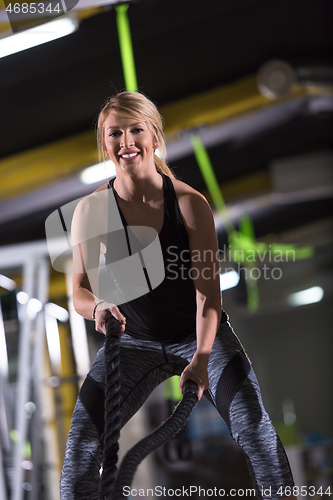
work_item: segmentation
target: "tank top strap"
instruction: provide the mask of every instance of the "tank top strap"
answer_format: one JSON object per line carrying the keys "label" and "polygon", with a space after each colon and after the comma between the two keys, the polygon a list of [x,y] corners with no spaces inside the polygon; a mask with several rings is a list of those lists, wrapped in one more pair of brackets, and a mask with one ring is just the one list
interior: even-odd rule
{"label": "tank top strap", "polygon": [[[111,189],[113,193],[118,209],[121,219],[122,223],[124,227],[128,225],[122,212],[119,206],[117,198],[115,194],[113,184],[114,186],[114,181],[116,177],[114,177],[110,179],[108,183],[108,190]],[[110,214],[110,210],[109,209],[108,214]],[[107,198],[110,200],[110,197]]]}
{"label": "tank top strap", "polygon": [[188,235],[181,215],[179,206],[176,194],[171,178],[165,174],[161,174],[163,178],[163,183],[165,203],[164,202],[165,211],[165,215],[169,220],[171,224],[177,231],[185,242],[188,242]]}
{"label": "tank top strap", "polygon": [[[168,226],[168,221],[171,226],[176,230],[179,235],[186,244],[188,243],[188,235],[181,215],[175,190],[172,181],[170,177],[164,174],[160,174],[163,180],[164,204],[164,221],[163,228]],[[125,227],[127,226],[127,222],[119,206],[117,198],[114,192],[114,183],[115,177],[109,180],[108,185],[108,189],[112,189],[123,225]]]}

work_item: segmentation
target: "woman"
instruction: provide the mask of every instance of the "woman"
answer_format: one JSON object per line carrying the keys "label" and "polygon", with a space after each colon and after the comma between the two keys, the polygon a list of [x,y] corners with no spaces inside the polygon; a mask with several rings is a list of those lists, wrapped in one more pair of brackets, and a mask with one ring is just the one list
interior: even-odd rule
{"label": "woman", "polygon": [[[201,194],[175,178],[164,162],[155,155],[155,149],[165,152],[161,118],[155,106],[142,94],[122,92],[109,100],[100,113],[98,123],[98,145],[102,157],[112,160],[116,167],[116,177],[80,203],[74,215],[72,228],[74,273],[73,278],[73,295],[75,310],[86,318],[94,318],[97,332],[106,334],[106,321],[113,315],[119,322],[123,333],[120,346],[121,380],[121,424],[125,424],[141,406],[155,387],[170,376],[180,374],[180,391],[188,377],[197,383],[199,400],[203,393],[215,406],[224,419],[232,436],[244,450],[258,497],[263,498],[262,490],[272,490],[272,498],[286,497],[285,486],[293,487],[292,476],[284,450],[263,406],[257,381],[243,348],[233,332],[221,307],[219,276],[218,247],[212,213],[206,200]],[[75,409],[68,439],[61,484],[62,499],[98,499],[99,475],[102,453],[103,418],[98,409],[104,396],[104,355],[101,349],[80,393]],[[115,300],[111,302],[99,293],[98,270],[100,247],[105,254],[106,263],[118,260],[112,257],[113,246],[110,242],[110,224],[120,218],[123,228],[142,226],[153,228],[158,236],[164,260],[165,280],[145,294],[138,293],[134,299],[127,301],[117,280]],[[109,202],[114,197],[117,206]]]}

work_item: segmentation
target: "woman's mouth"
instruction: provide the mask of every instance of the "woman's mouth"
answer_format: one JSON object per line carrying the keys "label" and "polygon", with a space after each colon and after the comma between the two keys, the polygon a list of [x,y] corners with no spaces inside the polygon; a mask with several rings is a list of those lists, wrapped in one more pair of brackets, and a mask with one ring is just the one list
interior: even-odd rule
{"label": "woman's mouth", "polygon": [[120,155],[121,158],[125,160],[131,160],[135,158],[139,155],[139,152],[132,152],[134,153],[129,153]]}

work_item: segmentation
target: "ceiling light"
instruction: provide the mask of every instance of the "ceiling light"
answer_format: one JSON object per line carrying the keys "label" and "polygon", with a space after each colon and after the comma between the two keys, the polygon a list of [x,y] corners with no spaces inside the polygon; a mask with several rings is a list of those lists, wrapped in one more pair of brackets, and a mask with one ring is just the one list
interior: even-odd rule
{"label": "ceiling light", "polygon": [[29,297],[27,293],[23,291],[21,291],[17,293],[16,297],[18,302],[23,305],[27,303],[29,299]]}
{"label": "ceiling light", "polygon": [[60,366],[61,362],[61,349],[59,331],[57,320],[53,315],[46,313],[45,316],[45,320],[46,336],[49,353],[50,360],[54,370],[57,372]]}
{"label": "ceiling light", "polygon": [[293,306],[297,306],[309,304],[319,302],[323,298],[324,292],[322,288],[318,286],[315,286],[308,289],[303,290],[289,295],[288,300],[289,305]]}
{"label": "ceiling light", "polygon": [[8,359],[7,348],[6,337],[2,313],[1,302],[0,304],[0,378],[2,377],[6,380],[8,376]]}
{"label": "ceiling light", "polygon": [[43,306],[41,302],[37,299],[36,298],[32,298],[30,299],[29,299],[27,307],[27,314],[30,320],[31,319],[35,319],[37,313],[41,311]]}
{"label": "ceiling light", "polygon": [[221,291],[234,287],[238,284],[240,277],[239,279],[239,274],[234,270],[226,272],[220,274],[220,285]]}
{"label": "ceiling light", "polygon": [[114,163],[110,160],[87,168],[80,173],[80,179],[83,184],[92,184],[98,182],[102,180],[107,180],[107,178],[115,176],[116,172]]}
{"label": "ceiling light", "polygon": [[64,308],[56,304],[52,303],[47,303],[45,306],[45,313],[46,313],[54,317],[59,320],[59,321],[64,322],[68,321],[69,317],[69,315],[68,311]]}
{"label": "ceiling light", "polygon": [[0,57],[4,57],[33,47],[59,38],[67,35],[73,32],[77,29],[78,25],[76,18],[71,16],[72,17],[62,17],[58,19],[7,37],[0,40]]}
{"label": "ceiling light", "polygon": [[7,289],[9,291],[11,291],[15,289],[16,288],[16,284],[15,281],[1,274],[0,275],[0,287]]}

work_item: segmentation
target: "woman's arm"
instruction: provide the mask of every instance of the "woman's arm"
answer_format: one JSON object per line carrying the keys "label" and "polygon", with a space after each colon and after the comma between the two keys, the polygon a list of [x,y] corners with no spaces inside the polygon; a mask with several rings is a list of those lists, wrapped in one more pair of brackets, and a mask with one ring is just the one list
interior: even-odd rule
{"label": "woman's arm", "polygon": [[74,213],[72,225],[73,263],[73,302],[75,310],[81,315],[88,319],[95,319],[95,327],[98,332],[106,334],[106,321],[113,315],[121,324],[123,331],[125,327],[126,320],[115,305],[102,302],[98,295],[99,286],[98,279],[101,235],[106,234],[106,222],[100,214],[107,213],[103,204],[103,196],[94,194],[86,198],[79,203]]}
{"label": "woman's arm", "polygon": [[218,246],[213,216],[207,201],[201,194],[193,190],[179,198],[179,206],[184,219],[189,238],[189,244],[192,261],[192,275],[196,290],[197,310],[197,316],[196,320],[197,326],[197,349],[190,364],[186,367],[181,376],[180,387],[182,392],[184,381],[190,378],[198,384],[198,395],[200,400],[203,393],[209,386],[207,369],[209,358],[221,317],[221,298],[219,274]]}
{"label": "woman's arm", "polygon": [[[116,305],[104,302],[100,303],[102,301],[92,293],[87,273],[73,273],[73,302],[75,310],[86,319],[95,319],[95,330],[106,335],[106,321],[112,316],[118,320],[121,326],[121,330],[125,331],[126,319],[121,313]],[[93,313],[95,313],[95,317],[93,318]]]}

